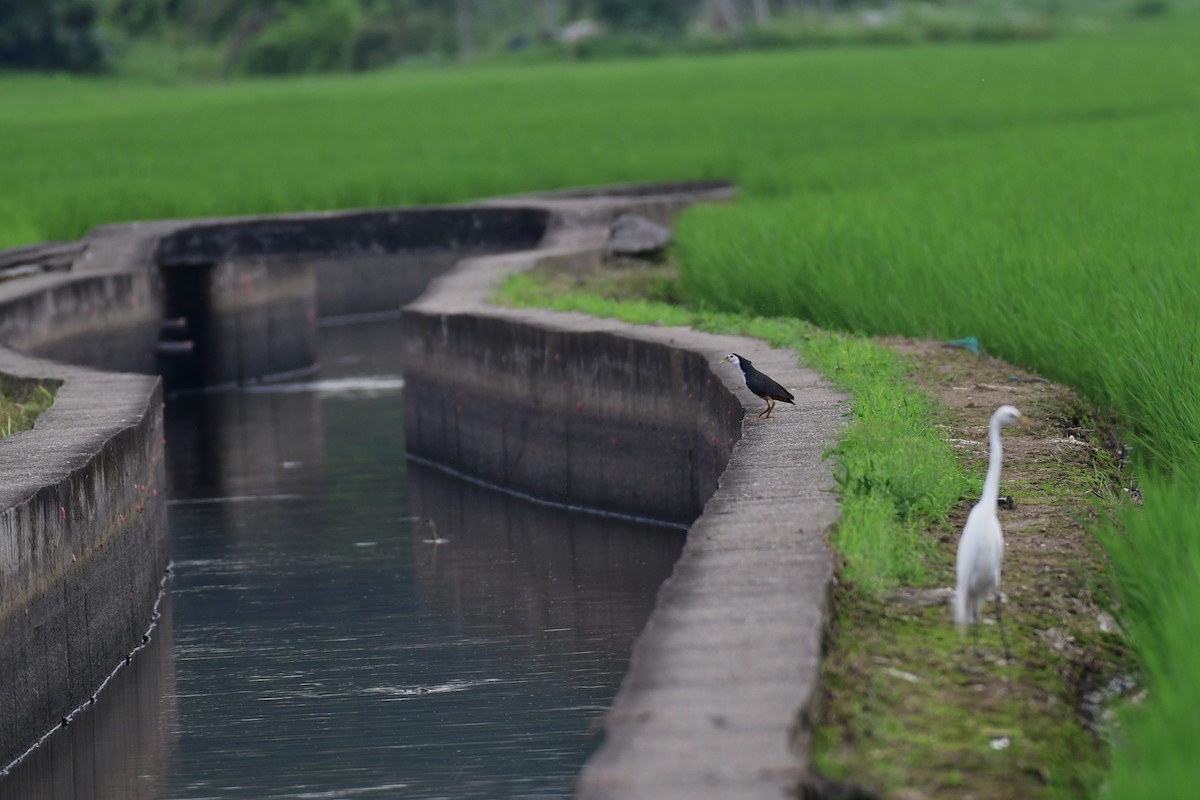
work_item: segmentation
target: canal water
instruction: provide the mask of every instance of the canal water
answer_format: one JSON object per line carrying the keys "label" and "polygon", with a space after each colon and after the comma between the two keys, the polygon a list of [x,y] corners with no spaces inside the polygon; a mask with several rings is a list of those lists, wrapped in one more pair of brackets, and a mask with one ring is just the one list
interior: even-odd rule
{"label": "canal water", "polygon": [[173,571],[151,641],[113,681],[96,703],[0,782],[0,800],[267,798],[569,798],[572,780],[598,743],[598,725],[626,669],[631,646],[683,544],[682,531],[556,510],[479,487],[405,460],[402,381],[393,356],[394,320],[322,329],[320,374],[296,383],[168,401],[167,435]]}

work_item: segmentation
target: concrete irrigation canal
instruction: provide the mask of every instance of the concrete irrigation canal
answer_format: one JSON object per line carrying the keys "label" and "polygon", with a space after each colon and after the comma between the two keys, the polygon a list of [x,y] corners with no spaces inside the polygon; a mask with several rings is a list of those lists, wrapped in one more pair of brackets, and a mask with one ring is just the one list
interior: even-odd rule
{"label": "concrete irrigation canal", "polygon": [[[113,225],[73,243],[29,247],[0,254],[0,373],[57,387],[56,401],[31,430],[0,442],[0,676],[1,797],[291,796],[316,791],[478,797],[526,794],[604,798],[785,797],[803,778],[833,562],[823,534],[838,514],[823,453],[836,433],[844,400],[793,358],[753,340],[489,305],[488,292],[507,274],[532,268],[591,269],[604,262],[615,220],[632,214],[667,225],[688,204],[729,199],[724,183],[695,183],[607,188],[505,198],[461,206]],[[718,359],[732,350],[743,354],[796,393],[796,404],[761,422],[758,401]]]}

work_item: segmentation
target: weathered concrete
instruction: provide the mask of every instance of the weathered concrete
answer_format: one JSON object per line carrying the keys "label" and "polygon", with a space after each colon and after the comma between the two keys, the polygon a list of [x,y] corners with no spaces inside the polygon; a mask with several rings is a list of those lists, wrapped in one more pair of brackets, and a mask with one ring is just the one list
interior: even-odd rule
{"label": "weathered concrete", "polygon": [[409,452],[462,472],[545,499],[685,524],[693,521],[714,489],[736,438],[741,409],[734,396],[713,378],[705,354],[597,328],[591,321],[568,320],[551,329],[484,315],[406,313],[400,345],[406,353],[406,441]]}
{"label": "weathered concrete", "polygon": [[[485,295],[500,275],[541,264],[571,270],[601,261],[612,219],[629,212],[666,224],[688,203],[729,198],[728,186],[609,187],[495,200],[473,207],[131,224],[97,229],[71,263],[0,287],[0,339],[35,353],[112,368],[143,369],[153,356],[163,317],[190,313],[205,383],[249,381],[311,365],[313,328],[319,314],[362,313],[405,301],[416,289],[412,280],[396,282],[390,272],[424,270],[417,284],[468,255],[404,313],[413,453],[446,466],[546,498],[678,522],[694,521],[683,555],[663,590],[606,725],[606,741],[579,778],[580,797],[781,797],[805,770],[807,716],[813,703],[832,561],[822,533],[837,515],[821,455],[839,425],[841,401],[810,372],[752,340],[630,325],[573,315],[492,308]],[[15,755],[91,691],[145,627],[165,562],[160,415],[157,379],[57,366],[0,351],[0,371],[62,381],[58,400],[33,431],[0,443],[6,464],[0,502],[0,634],[7,645],[0,666],[13,680],[0,689],[0,764]],[[780,407],[772,420],[743,419],[741,405],[760,410],[733,368],[713,366],[726,351],[742,352],[796,393],[798,408]]]}
{"label": "weathered concrete", "polygon": [[530,248],[544,236],[549,215],[545,209],[520,206],[475,206],[308,214],[189,222],[161,236],[154,250],[154,261],[162,271],[166,288],[165,317],[180,320],[189,348],[164,359],[162,369],[171,386],[206,387],[247,383],[295,374],[316,367],[315,343],[317,319],[396,310],[419,294],[432,277],[445,271],[466,254]]}
{"label": "weathered concrete", "polygon": [[8,763],[89,696],[141,637],[150,620],[167,560],[160,381],[155,377],[100,372],[33,359],[0,348],[0,372],[59,385],[54,405],[40,416],[34,429],[0,440],[3,476],[0,486],[0,664],[0,766]]}
{"label": "weathered concrete", "polygon": [[512,204],[478,205],[284,215],[187,223],[158,241],[157,262],[166,267],[209,264],[228,259],[325,254],[336,257],[433,249],[473,250],[533,246],[543,237],[548,213],[542,208]]}
{"label": "weathered concrete", "polygon": [[[426,457],[488,480],[559,500],[675,520],[699,514],[672,577],[664,586],[606,723],[606,742],[584,769],[577,788],[582,798],[780,798],[793,788],[806,770],[808,723],[816,696],[820,651],[834,562],[823,533],[838,515],[829,469],[821,457],[841,423],[843,398],[787,354],[750,339],[707,335],[688,330],[640,327],[573,314],[494,308],[487,303],[488,290],[505,274],[543,264],[571,268],[597,263],[604,249],[603,227],[563,228],[537,251],[466,260],[404,311],[406,372],[409,381],[406,430],[410,445]],[[715,363],[731,350],[743,354],[796,393],[797,408],[782,407],[770,420],[743,419],[742,403],[757,414],[763,403],[748,392],[735,368]],[[602,439],[613,428],[633,437],[628,446]],[[719,473],[719,481],[705,481],[705,469]]]}
{"label": "weathered concrete", "polygon": [[168,288],[164,302],[165,318],[181,320],[189,350],[160,360],[160,369],[170,388],[213,388],[247,384],[316,367],[316,275],[314,265],[298,256],[246,260],[228,260],[171,272],[165,279]]}
{"label": "weathered concrete", "polygon": [[395,312],[459,260],[467,256],[524,250],[538,246],[549,233],[629,212],[665,222],[691,201],[729,196],[726,184],[615,187],[501,198],[460,206],[329,212],[200,220],[169,220],[100,226],[78,242],[0,252],[0,267],[28,276],[0,283],[0,342],[37,356],[104,369],[165,374],[169,387],[196,387],[272,380],[315,368],[314,331],[319,319],[385,311]]}
{"label": "weathered concrete", "polygon": [[[580,781],[580,798],[780,798],[805,773],[809,726],[818,688],[819,660],[834,562],[823,533],[838,515],[828,468],[821,460],[841,419],[841,400],[789,357],[746,342],[714,343],[711,352],[737,350],[795,392],[798,409],[785,408],[768,420],[747,419],[718,490],[689,532],[688,543],[633,654],[632,664],[606,723],[606,744],[589,762]],[[752,411],[761,410],[760,400],[743,397]]]}
{"label": "weathered concrete", "polygon": [[[432,248],[426,249],[377,255],[335,256],[308,260],[316,272],[317,316],[322,321],[379,313],[394,312],[421,295],[432,280],[448,271],[467,254],[460,250]],[[472,251],[473,255],[486,251]]]}
{"label": "weathered concrete", "polygon": [[156,277],[148,269],[137,272],[81,274],[58,272],[0,283],[0,343],[49,359],[119,371],[154,372],[155,345],[162,316],[159,306]]}
{"label": "weathered concrete", "polygon": [[[0,254],[0,343],[39,356],[105,369],[153,373],[164,367],[187,377],[176,385],[246,383],[314,367],[318,315],[394,310],[464,255],[534,247],[551,229],[568,227],[630,203],[664,217],[689,201],[686,196],[635,189],[614,190],[632,200],[609,201],[588,192],[560,199],[504,198],[471,206],[305,214],[214,220],[173,220],[101,226],[79,242],[19,248]],[[0,347],[0,368],[20,377],[62,381],[58,400],[31,431],[0,442],[0,576],[0,640],[6,643],[0,661],[0,765],[5,764],[87,697],[114,665],[137,644],[151,617],[158,578],[166,561],[162,483],[160,387],[157,379],[125,374],[104,374],[38,361]],[[705,190],[716,195],[729,190],[716,184]]]}

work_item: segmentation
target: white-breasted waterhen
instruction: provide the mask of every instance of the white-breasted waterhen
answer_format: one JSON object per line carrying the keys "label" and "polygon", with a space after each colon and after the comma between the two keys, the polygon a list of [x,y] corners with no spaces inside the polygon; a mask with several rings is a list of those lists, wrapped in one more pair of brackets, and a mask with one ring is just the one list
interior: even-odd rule
{"label": "white-breasted waterhen", "polygon": [[721,362],[730,362],[741,369],[747,388],[753,393],[766,401],[768,405],[766,409],[757,416],[761,418],[769,418],[774,407],[776,401],[789,403],[794,405],[794,395],[777,382],[755,368],[749,360],[732,352],[723,358]]}

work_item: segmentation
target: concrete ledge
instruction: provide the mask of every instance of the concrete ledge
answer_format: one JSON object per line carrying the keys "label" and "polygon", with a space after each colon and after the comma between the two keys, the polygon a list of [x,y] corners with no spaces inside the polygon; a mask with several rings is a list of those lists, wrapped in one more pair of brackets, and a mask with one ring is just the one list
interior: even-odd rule
{"label": "concrete ledge", "polygon": [[151,271],[144,269],[130,272],[85,274],[55,273],[0,283],[0,343],[53,360],[86,365],[99,369],[152,373],[155,366],[155,346],[162,317],[157,290],[157,278]]}
{"label": "concrete ledge", "polygon": [[[414,453],[483,479],[561,501],[677,521],[694,519],[687,544],[634,651],[631,666],[605,724],[606,740],[579,777],[580,798],[779,798],[795,786],[807,768],[808,721],[815,701],[833,560],[823,533],[838,516],[831,475],[821,456],[837,435],[844,399],[787,354],[747,338],[706,335],[689,330],[639,327],[572,314],[491,307],[486,296],[501,276],[543,264],[571,268],[600,262],[605,229],[586,225],[561,231],[539,250],[464,261],[405,311],[406,434]],[[771,420],[744,419],[743,404],[756,413],[763,407],[731,367],[715,368],[723,353],[740,352],[796,392],[797,408],[780,407]]]}
{"label": "concrete ledge", "polygon": [[160,383],[156,377],[100,372],[33,359],[0,348],[0,372],[59,384],[55,402],[38,420],[34,429],[0,440],[4,479],[0,486],[0,654],[0,766],[7,764],[87,698],[140,639],[151,619],[167,554]]}
{"label": "concrete ledge", "polygon": [[555,328],[520,324],[487,315],[406,313],[401,346],[405,349],[406,443],[410,453],[459,471],[544,499],[686,525],[693,521],[714,489],[738,434],[740,403],[712,374],[704,354],[672,345],[669,339],[632,338],[620,330],[604,330],[588,319],[561,320]]}

